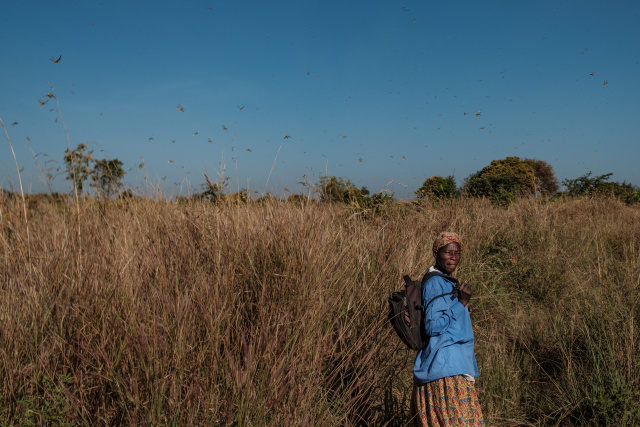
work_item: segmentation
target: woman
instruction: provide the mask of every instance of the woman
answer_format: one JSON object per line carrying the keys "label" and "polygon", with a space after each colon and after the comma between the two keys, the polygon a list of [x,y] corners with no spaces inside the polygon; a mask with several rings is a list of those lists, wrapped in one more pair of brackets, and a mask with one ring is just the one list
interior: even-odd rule
{"label": "woman", "polygon": [[[412,400],[416,426],[484,425],[480,405],[475,389],[474,382],[479,373],[474,352],[474,340],[468,304],[472,293],[469,285],[464,283],[459,286],[459,296],[449,295],[435,299],[426,309],[424,321],[426,333],[430,338],[427,346],[418,352],[414,366],[414,389]],[[435,240],[433,246],[435,264],[428,271],[436,271],[442,274],[433,276],[424,284],[422,292],[423,304],[440,295],[454,290],[455,284],[450,278],[460,262],[462,251],[462,241],[456,233],[443,232]]]}

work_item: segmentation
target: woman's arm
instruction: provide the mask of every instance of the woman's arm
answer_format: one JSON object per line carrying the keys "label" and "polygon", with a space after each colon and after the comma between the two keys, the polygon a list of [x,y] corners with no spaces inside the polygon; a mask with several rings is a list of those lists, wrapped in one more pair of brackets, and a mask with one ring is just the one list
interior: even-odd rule
{"label": "woman's arm", "polygon": [[[462,304],[458,304],[458,300],[451,300],[451,296],[446,296],[437,298],[427,307],[424,320],[426,333],[430,336],[437,336],[446,332],[455,320],[461,317],[464,313],[465,309]],[[429,301],[436,296],[453,290],[453,284],[441,277],[433,277],[427,281],[423,288],[423,301]]]}

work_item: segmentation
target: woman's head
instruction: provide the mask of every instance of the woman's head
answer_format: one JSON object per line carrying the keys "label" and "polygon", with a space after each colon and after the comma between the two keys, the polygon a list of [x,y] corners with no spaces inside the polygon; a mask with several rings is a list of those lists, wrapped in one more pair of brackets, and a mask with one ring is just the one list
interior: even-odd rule
{"label": "woman's head", "polygon": [[452,274],[460,261],[462,249],[462,242],[458,234],[450,232],[442,232],[435,240],[433,246],[433,254],[436,260],[436,268],[447,274]]}

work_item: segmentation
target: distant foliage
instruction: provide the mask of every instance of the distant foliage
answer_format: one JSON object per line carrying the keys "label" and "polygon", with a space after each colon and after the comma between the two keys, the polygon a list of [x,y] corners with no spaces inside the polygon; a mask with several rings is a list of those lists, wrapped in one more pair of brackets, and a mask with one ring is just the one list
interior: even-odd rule
{"label": "distant foliage", "polygon": [[610,173],[604,174],[599,176],[591,177],[592,173],[588,171],[588,173],[575,179],[565,179],[563,183],[567,188],[568,193],[571,195],[587,195],[603,189],[609,179],[614,174]]}
{"label": "distant foliage", "polygon": [[623,182],[608,182],[609,178],[614,174],[609,173],[598,176],[591,177],[592,173],[588,173],[575,179],[567,179],[562,182],[567,188],[568,195],[577,196],[592,195],[597,194],[609,196],[620,200],[628,204],[640,203],[640,188],[629,183]]}
{"label": "distant foliage", "polygon": [[539,194],[544,196],[551,195],[557,192],[559,188],[558,182],[554,172],[552,166],[543,160],[529,159],[525,159],[524,162],[532,166],[534,171],[534,176],[538,179],[537,184],[537,190]]}
{"label": "distant foliage", "polygon": [[257,199],[257,202],[262,205],[267,205],[271,203],[273,203],[279,200],[278,198],[273,196],[271,193],[267,193]]}
{"label": "distant foliage", "polygon": [[118,159],[94,159],[92,155],[93,151],[88,149],[87,145],[83,143],[78,145],[74,150],[66,149],[64,157],[64,162],[66,166],[67,179],[72,182],[79,195],[81,195],[85,188],[85,182],[89,180],[91,185],[99,196],[109,198],[113,195],[119,192],[123,185],[122,181],[126,173],[122,167],[124,163]]}
{"label": "distant foliage", "polygon": [[463,189],[466,195],[474,197],[487,197],[500,204],[507,204],[513,202],[517,196],[526,196],[535,194],[538,184],[538,179],[536,176],[534,168],[531,163],[514,156],[499,160],[493,160],[490,165],[475,173],[466,179]]}
{"label": "distant foliage", "polygon": [[67,179],[74,183],[74,186],[78,193],[80,195],[84,189],[84,182],[91,176],[91,164],[93,163],[92,150],[87,151],[87,145],[83,143],[78,145],[74,150],[67,149],[65,152],[64,161],[66,167]]}
{"label": "distant foliage", "polygon": [[228,179],[223,179],[219,182],[213,182],[207,174],[204,174],[205,182],[201,186],[203,190],[199,193],[195,194],[190,197],[194,200],[203,200],[208,201],[214,203],[219,202],[223,197],[224,188],[227,186]]}
{"label": "distant foliage", "polygon": [[349,189],[346,193],[346,202],[356,209],[358,213],[364,216],[369,216],[370,214],[377,215],[382,214],[385,208],[391,205],[395,201],[393,195],[380,192],[369,196],[364,195],[359,189]]}
{"label": "distant foliage", "polygon": [[418,202],[425,202],[429,200],[442,200],[454,198],[459,195],[459,192],[456,185],[455,179],[452,175],[445,178],[439,176],[434,176],[425,180],[421,187],[416,192]]}
{"label": "distant foliage", "polygon": [[243,204],[247,202],[249,198],[248,196],[248,192],[246,190],[242,190],[237,192],[229,194],[223,196],[225,200],[234,204]]}
{"label": "distant foliage", "polygon": [[320,178],[319,185],[320,193],[322,202],[331,203],[345,203],[354,207],[361,213],[366,214],[370,213],[377,214],[381,213],[384,207],[390,204],[395,200],[393,196],[389,194],[380,192],[369,196],[370,192],[365,186],[359,189],[348,179],[333,176],[329,177],[325,176]]}
{"label": "distant foliage", "polygon": [[350,180],[340,177],[330,176],[324,176],[319,178],[319,184],[321,201],[330,203],[341,202],[347,202],[350,197],[353,197],[355,191],[362,193]]}
{"label": "distant foliage", "polygon": [[301,204],[307,201],[307,197],[301,194],[293,193],[288,196],[286,200],[289,203],[297,204]]}
{"label": "distant foliage", "polygon": [[108,159],[103,159],[94,161],[94,166],[90,177],[95,191],[104,197],[109,198],[113,195],[118,193],[122,186],[122,180],[126,172],[122,169],[123,162],[118,159],[106,160]]}

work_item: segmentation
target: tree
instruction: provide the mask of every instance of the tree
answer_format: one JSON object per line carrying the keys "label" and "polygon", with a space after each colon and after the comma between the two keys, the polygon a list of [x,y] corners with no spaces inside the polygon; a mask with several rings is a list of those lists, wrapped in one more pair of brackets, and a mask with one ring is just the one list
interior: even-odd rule
{"label": "tree", "polygon": [[455,197],[459,194],[454,177],[449,175],[446,179],[440,176],[434,176],[425,180],[421,187],[416,192],[417,198],[419,202],[424,202],[428,200],[440,200],[449,199]]}
{"label": "tree", "polygon": [[333,203],[337,202],[346,203],[352,206],[361,214],[366,215],[370,213],[377,214],[383,212],[383,207],[388,205],[394,201],[393,195],[380,192],[369,196],[370,192],[365,186],[359,189],[348,179],[333,176],[329,177],[325,176],[320,178],[319,184],[322,202],[328,202]]}
{"label": "tree", "polygon": [[85,188],[85,181],[91,179],[91,186],[95,188],[96,193],[108,198],[119,190],[122,186],[122,180],[126,172],[122,168],[123,163],[117,159],[100,159],[96,160],[92,157],[93,151],[91,150],[87,151],[87,145],[83,143],[77,146],[74,150],[66,149],[64,159],[66,166],[67,179],[73,182],[79,196]]}
{"label": "tree", "polygon": [[525,159],[524,162],[530,164],[534,170],[534,174],[538,180],[537,191],[542,195],[550,195],[556,193],[559,188],[558,182],[555,176],[552,166],[543,160],[529,159]]}
{"label": "tree", "polygon": [[591,172],[588,173],[575,179],[567,179],[562,182],[567,188],[569,194],[575,196],[598,194],[606,195],[620,200],[627,204],[633,204],[640,203],[640,189],[635,185],[625,182],[608,182],[609,178],[614,174],[609,173],[591,178]]}
{"label": "tree", "polygon": [[108,199],[114,194],[116,194],[122,186],[122,180],[126,172],[122,168],[123,163],[118,159],[107,160],[105,159],[101,159],[94,162],[94,167],[91,173],[92,186],[96,189],[96,192]]}
{"label": "tree", "polygon": [[340,177],[330,176],[324,176],[319,179],[320,194],[322,202],[348,202],[348,197],[354,197],[353,190],[360,191],[350,180]]}
{"label": "tree", "polygon": [[575,179],[565,179],[563,183],[567,188],[570,195],[585,195],[590,194],[605,188],[607,184],[613,184],[611,183],[606,183],[613,174],[609,173],[591,178],[592,172],[588,172],[588,173]]}
{"label": "tree", "polygon": [[87,145],[83,143],[77,146],[72,152],[70,149],[65,150],[64,163],[65,161],[66,167],[67,179],[73,182],[79,196],[81,194],[84,188],[84,183],[89,177],[91,173],[90,165],[93,161],[92,155],[93,151],[87,151]]}
{"label": "tree", "polygon": [[538,178],[536,177],[534,167],[529,163],[520,159],[519,157],[514,156],[503,159],[491,161],[490,165],[473,174],[465,180],[464,190],[466,194],[471,196],[495,198],[498,197],[502,198],[506,197],[510,200],[519,195],[530,195],[535,193],[538,185]]}

